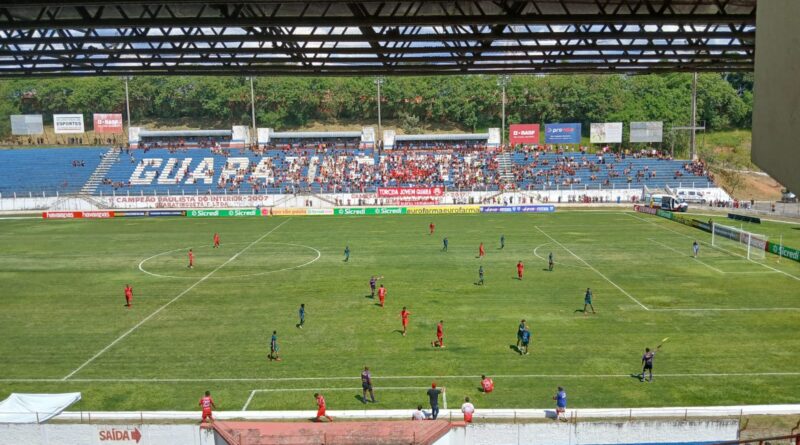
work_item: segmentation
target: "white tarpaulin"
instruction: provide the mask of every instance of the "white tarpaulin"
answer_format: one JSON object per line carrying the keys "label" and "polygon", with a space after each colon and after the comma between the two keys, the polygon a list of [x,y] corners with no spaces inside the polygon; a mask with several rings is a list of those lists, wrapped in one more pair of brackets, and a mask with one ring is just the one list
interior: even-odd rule
{"label": "white tarpaulin", "polygon": [[73,393],[51,394],[27,394],[13,393],[6,399],[0,402],[0,423],[42,423],[59,414],[65,409],[81,399],[81,393],[77,392]]}

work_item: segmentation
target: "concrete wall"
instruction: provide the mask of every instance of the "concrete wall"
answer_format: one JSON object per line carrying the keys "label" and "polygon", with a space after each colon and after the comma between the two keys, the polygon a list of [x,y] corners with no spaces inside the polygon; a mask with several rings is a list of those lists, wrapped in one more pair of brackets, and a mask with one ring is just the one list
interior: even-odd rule
{"label": "concrete wall", "polygon": [[[281,208],[332,208],[337,199],[341,206],[404,206],[404,200],[379,198],[373,192],[365,194],[326,194],[322,198],[312,195],[250,195],[246,194],[212,195],[119,195],[87,198],[27,196],[23,197],[3,196],[0,200],[0,211],[71,210],[83,211],[96,210],[100,207],[116,209],[171,209],[226,208],[276,207]],[[579,199],[584,195],[597,198],[607,202],[628,202],[634,197],[641,199],[642,192],[640,188],[609,190],[587,190],[577,187],[573,189],[527,192],[512,192],[500,194],[496,192],[447,192],[445,196],[440,197],[431,205],[470,204],[495,204],[568,203],[571,199]],[[731,198],[721,189],[716,188],[701,189],[709,199],[728,200]]]}
{"label": "concrete wall", "polygon": [[[737,439],[738,422],[734,420],[712,421],[700,420],[687,422],[673,421],[580,422],[576,424],[556,422],[519,424],[503,423],[484,423],[472,424],[466,427],[455,427],[446,435],[434,443],[434,445],[583,445],[651,443],[713,442]],[[213,431],[199,428],[197,424],[173,425],[162,425],[146,424],[142,425],[46,424],[6,424],[0,426],[0,445],[124,445],[128,444],[149,445],[224,445]]]}
{"label": "concrete wall", "polygon": [[129,444],[148,445],[215,445],[214,432],[207,430],[202,430],[196,425],[118,425],[62,424],[0,424],[0,445],[125,445]]}

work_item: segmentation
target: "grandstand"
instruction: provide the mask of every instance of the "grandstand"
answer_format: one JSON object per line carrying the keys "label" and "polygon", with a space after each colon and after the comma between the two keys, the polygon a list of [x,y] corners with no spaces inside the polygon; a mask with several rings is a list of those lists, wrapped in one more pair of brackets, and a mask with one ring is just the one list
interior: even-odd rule
{"label": "grandstand", "polygon": [[[257,150],[229,148],[229,144],[212,147],[195,146],[202,138],[215,137],[209,131],[192,137],[190,132],[159,132],[161,139],[148,132],[142,148],[127,150],[118,157],[113,149],[45,149],[0,151],[0,168],[8,171],[0,182],[0,192],[7,194],[74,194],[80,191],[102,195],[115,194],[185,194],[248,193],[271,194],[307,192],[313,193],[374,192],[379,187],[442,186],[454,190],[490,191],[504,189],[531,191],[562,190],[613,190],[651,188],[704,188],[715,187],[712,177],[701,162],[690,162],[643,154],[590,154],[578,152],[536,151],[495,152],[479,148],[455,149],[451,145],[426,148],[378,151],[371,147],[365,148],[361,133],[274,133],[275,137]],[[114,161],[99,169],[97,181],[84,188],[106,151]],[[84,167],[72,167],[71,160],[83,160]]]}

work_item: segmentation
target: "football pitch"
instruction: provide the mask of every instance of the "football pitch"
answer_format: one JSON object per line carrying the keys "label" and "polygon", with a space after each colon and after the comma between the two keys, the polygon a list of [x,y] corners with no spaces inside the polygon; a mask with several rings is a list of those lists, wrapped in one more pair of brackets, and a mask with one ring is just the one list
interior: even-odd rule
{"label": "football pitch", "polygon": [[[44,220],[0,220],[0,398],[12,392],[82,392],[81,410],[194,410],[202,392],[210,389],[220,410],[314,409],[313,393],[322,390],[331,409],[362,409],[359,374],[365,365],[372,370],[377,402],[366,409],[412,409],[426,402],[425,389],[434,381],[444,387],[452,408],[470,395],[477,408],[549,408],[557,385],[565,387],[572,408],[800,403],[800,264],[768,254],[764,260],[747,260],[735,246],[711,247],[711,235],[652,215],[606,210],[527,215],[494,215],[129,219],[56,221]],[[752,230],[800,247],[800,225],[766,223]],[[641,353],[670,337],[655,357],[655,382],[639,383]],[[515,351],[517,325],[525,318],[533,333],[530,355],[522,356]],[[384,309],[370,295],[368,280],[374,274],[388,290]],[[267,361],[271,331],[277,330],[282,362]],[[495,378],[496,391],[486,396],[478,392],[480,374]],[[444,320],[445,349],[432,348],[437,321]],[[400,310],[405,305],[411,313],[408,336],[401,336]],[[593,289],[595,314],[583,314],[585,288]],[[133,308],[124,307],[124,285],[134,287]],[[305,327],[297,329],[299,304],[307,308]],[[693,239],[701,243],[699,259],[690,257]],[[187,269],[187,249],[195,251],[195,268]],[[515,279],[518,260],[525,264],[524,280]],[[485,269],[485,285],[476,285],[479,265]],[[221,234],[221,248],[212,249],[212,234]],[[554,253],[555,269],[547,272],[547,255]],[[486,245],[486,257],[477,259],[479,243]],[[343,261],[345,245],[352,251],[349,263]],[[449,238],[449,251],[442,252],[442,238]],[[436,234],[428,235],[428,223],[436,223]]]}

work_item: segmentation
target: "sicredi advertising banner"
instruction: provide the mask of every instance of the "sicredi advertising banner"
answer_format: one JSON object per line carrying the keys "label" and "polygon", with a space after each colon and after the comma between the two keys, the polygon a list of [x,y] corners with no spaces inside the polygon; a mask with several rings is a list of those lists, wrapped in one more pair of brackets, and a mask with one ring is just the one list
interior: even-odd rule
{"label": "sicredi advertising banner", "polygon": [[606,143],[621,143],[622,141],[623,126],[622,122],[611,122],[607,123],[590,123],[590,142],[599,144]]}
{"label": "sicredi advertising banner", "polygon": [[36,114],[34,115],[11,115],[10,117],[12,133],[14,135],[39,135],[43,134],[43,122],[42,115]]}
{"label": "sicredi advertising banner", "polygon": [[93,129],[95,133],[114,134],[119,134],[123,133],[123,125],[122,114],[116,113],[95,113],[93,116]]}
{"label": "sicredi advertising banner", "polygon": [[509,142],[511,145],[526,144],[539,144],[539,140],[540,128],[539,124],[512,124],[509,128]]}
{"label": "sicredi advertising banner", "polygon": [[84,132],[84,122],[82,114],[54,114],[53,117],[54,132],[57,134],[75,134]]}
{"label": "sicredi advertising banner", "polygon": [[549,144],[579,144],[581,140],[581,123],[569,123],[567,124],[545,124],[545,142]]}
{"label": "sicredi advertising banner", "polygon": [[630,122],[630,142],[635,143],[639,143],[662,142],[663,138],[663,122]]}

